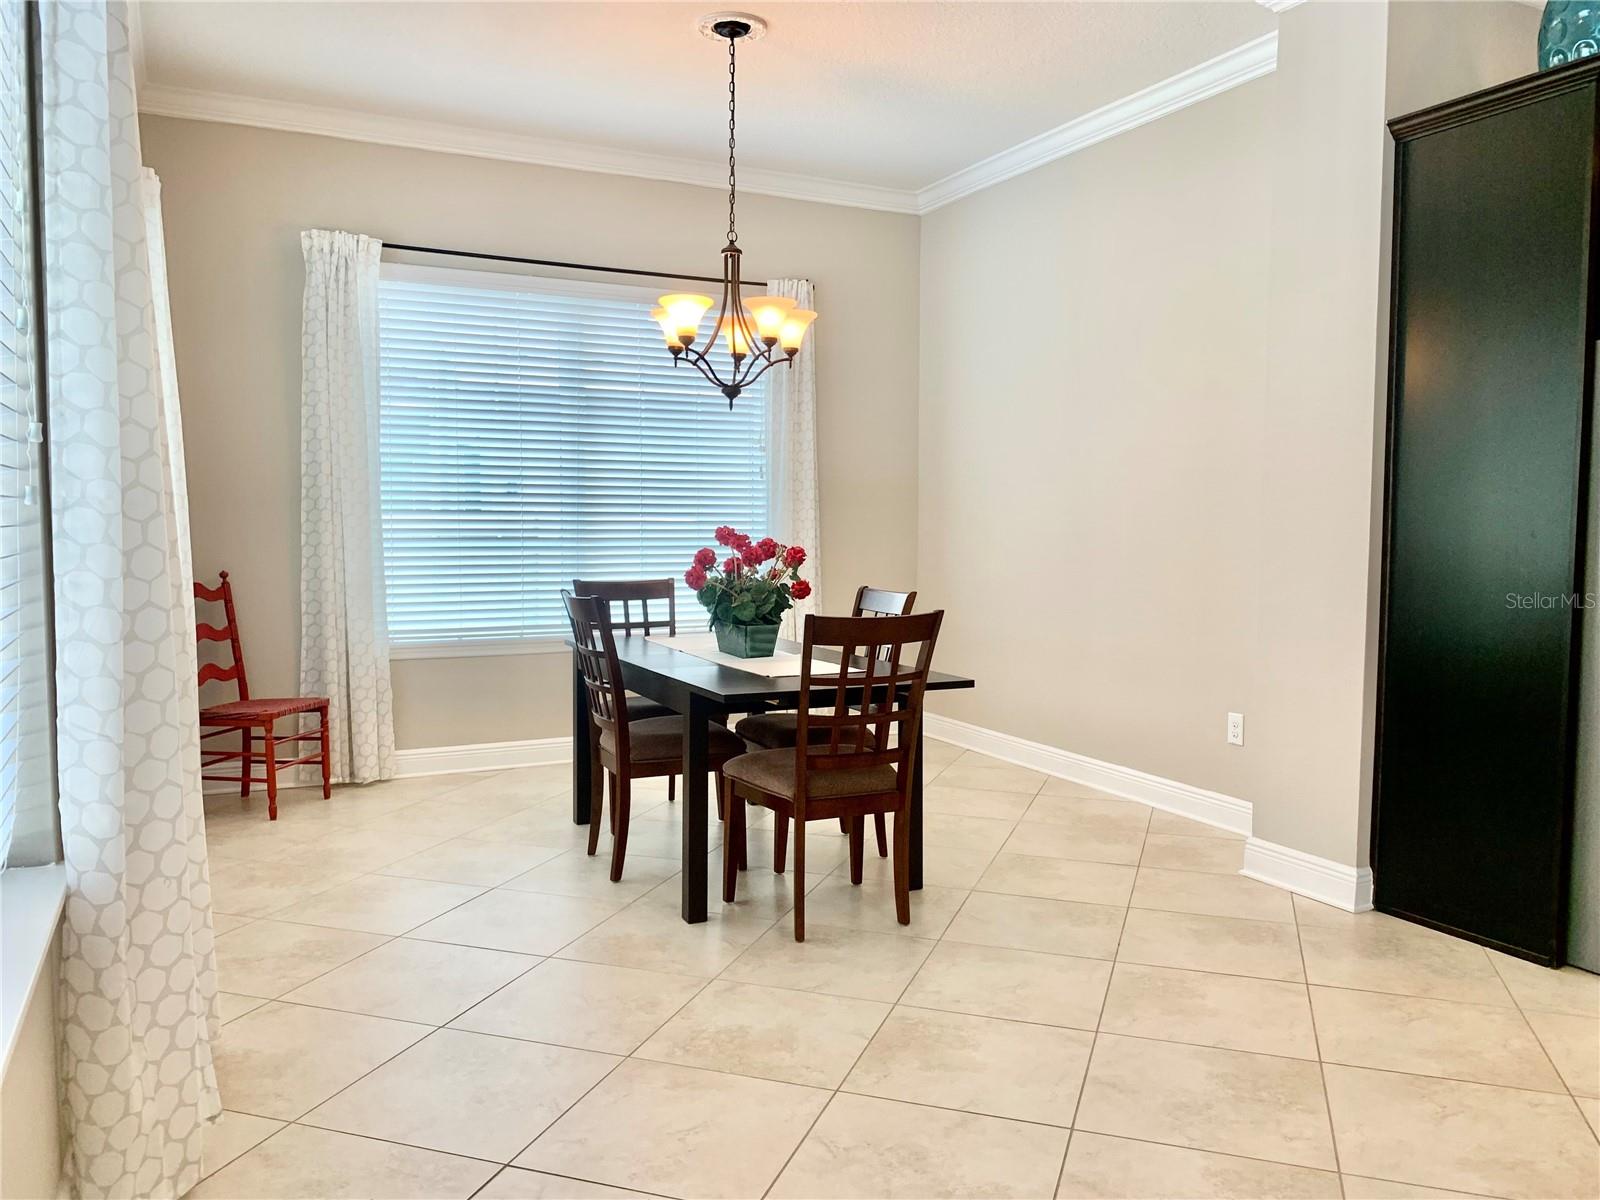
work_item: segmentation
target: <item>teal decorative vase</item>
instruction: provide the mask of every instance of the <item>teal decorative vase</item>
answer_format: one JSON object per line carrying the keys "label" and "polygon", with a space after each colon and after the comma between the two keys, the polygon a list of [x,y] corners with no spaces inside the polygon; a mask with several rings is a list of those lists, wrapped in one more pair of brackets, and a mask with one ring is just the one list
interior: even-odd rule
{"label": "teal decorative vase", "polygon": [[1548,0],[1543,11],[1538,38],[1538,61],[1540,70],[1546,70],[1600,53],[1600,0]]}
{"label": "teal decorative vase", "polygon": [[718,624],[715,628],[718,647],[721,652],[740,658],[770,657],[774,654],[779,628],[778,624],[743,625]]}

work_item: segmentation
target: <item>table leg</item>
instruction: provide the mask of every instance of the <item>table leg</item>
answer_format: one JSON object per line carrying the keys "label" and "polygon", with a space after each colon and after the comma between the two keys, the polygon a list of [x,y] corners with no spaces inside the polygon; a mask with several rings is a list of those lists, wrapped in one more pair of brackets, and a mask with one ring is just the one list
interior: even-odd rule
{"label": "table leg", "polygon": [[686,728],[683,740],[682,837],[682,877],[681,914],[687,924],[707,921],[708,853],[708,723],[712,716],[710,705],[702,697],[691,695],[685,716]]}
{"label": "table leg", "polygon": [[573,725],[572,730],[573,754],[572,818],[575,825],[589,824],[592,812],[603,812],[603,797],[595,794],[603,784],[602,772],[598,768],[598,739],[594,737],[594,727],[589,711],[586,685],[575,654],[573,660],[574,691],[573,696]]}
{"label": "table leg", "polygon": [[920,890],[923,886],[923,813],[924,743],[921,722],[919,721],[914,758],[909,807],[909,889]]}

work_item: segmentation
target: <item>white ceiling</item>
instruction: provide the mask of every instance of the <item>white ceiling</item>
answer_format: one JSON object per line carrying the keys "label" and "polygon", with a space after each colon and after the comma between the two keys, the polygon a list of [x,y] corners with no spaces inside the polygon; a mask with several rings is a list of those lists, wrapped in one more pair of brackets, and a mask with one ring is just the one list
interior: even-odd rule
{"label": "white ceiling", "polygon": [[[203,111],[214,94],[470,128],[492,134],[566,142],[585,148],[713,163],[725,154],[725,48],[698,35],[696,24],[717,2],[415,2],[183,2],[146,0],[137,6],[143,82],[156,111]],[[1254,0],[1002,3],[857,2],[833,3],[762,0],[748,5],[771,23],[766,38],[742,48],[739,66],[740,164],[746,167],[911,192],[1273,31],[1277,18]]]}

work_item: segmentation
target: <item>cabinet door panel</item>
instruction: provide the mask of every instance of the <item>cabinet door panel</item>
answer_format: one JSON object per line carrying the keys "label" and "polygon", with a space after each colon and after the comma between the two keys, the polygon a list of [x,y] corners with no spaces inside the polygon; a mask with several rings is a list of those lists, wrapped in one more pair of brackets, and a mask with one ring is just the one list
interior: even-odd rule
{"label": "cabinet door panel", "polygon": [[1402,142],[1397,151],[1396,331],[1389,487],[1389,528],[1374,877],[1376,906],[1549,961],[1559,952],[1571,754],[1569,745],[1576,554],[1588,330],[1588,266],[1595,94],[1586,87]]}

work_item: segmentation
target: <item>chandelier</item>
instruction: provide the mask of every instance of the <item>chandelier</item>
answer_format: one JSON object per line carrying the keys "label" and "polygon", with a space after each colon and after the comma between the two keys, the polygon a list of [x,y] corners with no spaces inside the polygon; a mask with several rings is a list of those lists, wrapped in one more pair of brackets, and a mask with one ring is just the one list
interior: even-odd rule
{"label": "chandelier", "polygon": [[[765,21],[746,13],[719,13],[701,20],[700,29],[709,37],[728,40],[728,218],[727,243],[721,251],[723,261],[720,306],[708,339],[700,342],[700,324],[715,302],[711,296],[688,293],[662,295],[651,315],[661,329],[675,365],[686,360],[727,397],[730,409],[740,392],[780,362],[791,365],[817,312],[795,308],[793,299],[763,294],[746,299],[741,296],[740,258],[735,219],[736,193],[735,154],[736,82],[736,47],[741,38],[758,38],[765,30]],[[716,353],[719,339],[723,342],[723,354]]]}

